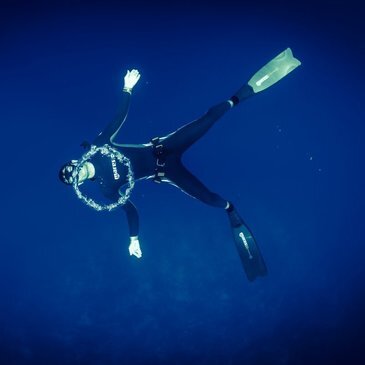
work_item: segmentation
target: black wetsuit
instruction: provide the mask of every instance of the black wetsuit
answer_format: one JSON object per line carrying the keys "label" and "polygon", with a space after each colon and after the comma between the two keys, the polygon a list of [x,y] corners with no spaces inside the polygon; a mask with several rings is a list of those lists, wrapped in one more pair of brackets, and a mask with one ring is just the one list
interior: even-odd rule
{"label": "black wetsuit", "polygon": [[[229,219],[235,244],[248,279],[252,281],[259,277],[267,274],[267,269],[259,248],[252,233],[236,210],[233,204],[217,194],[212,192],[192,174],[186,169],[181,160],[183,153],[209,130],[214,124],[221,117],[234,105],[254,94],[253,90],[249,85],[245,85],[228,100],[211,107],[203,116],[166,136],[153,138],[150,143],[133,145],[115,143],[114,139],[126,118],[129,107],[131,95],[127,92],[123,92],[121,111],[116,119],[107,126],[101,134],[94,140],[93,145],[100,147],[107,144],[118,150],[130,160],[135,182],[141,179],[150,178],[157,182],[166,182],[174,185],[191,196],[211,206],[225,209]],[[101,154],[94,154],[90,160],[95,169],[94,181],[98,183],[104,196],[115,203],[123,192],[124,186],[127,182],[127,168],[112,156],[105,156]],[[131,201],[127,201],[122,207],[126,211],[131,238],[139,235],[139,220],[137,210]]]}
{"label": "black wetsuit", "polygon": [[[146,144],[131,145],[114,143],[114,139],[126,118],[130,103],[131,95],[127,92],[123,92],[121,109],[118,117],[105,128],[94,141],[92,145],[101,146],[107,144],[118,150],[131,161],[135,181],[147,178],[153,179],[157,182],[165,182],[173,184],[189,195],[209,205],[220,208],[227,208],[227,200],[212,192],[190,172],[186,169],[181,160],[183,153],[209,130],[217,120],[225,114],[232,106],[229,101],[225,101],[210,108],[203,116],[168,135],[154,140]],[[109,157],[103,157],[97,153],[90,161],[95,166],[95,181],[99,183],[103,193],[109,200],[116,201],[119,197],[119,190],[126,182],[125,168],[116,160],[112,161]],[[126,212],[131,236],[137,236],[139,228],[138,212],[132,202],[129,199],[123,207]],[[251,86],[245,85],[230,99],[234,104],[254,94]]]}

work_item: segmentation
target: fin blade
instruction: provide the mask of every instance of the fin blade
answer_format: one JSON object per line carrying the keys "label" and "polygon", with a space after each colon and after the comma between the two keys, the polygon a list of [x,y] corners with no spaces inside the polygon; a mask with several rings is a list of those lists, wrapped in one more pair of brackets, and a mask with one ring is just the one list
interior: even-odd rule
{"label": "fin blade", "polygon": [[233,228],[233,232],[235,244],[237,249],[244,269],[247,277],[249,281],[254,281],[257,277],[262,276],[266,276],[268,272],[267,268],[260,250],[252,234],[246,225],[242,224],[241,226]]}

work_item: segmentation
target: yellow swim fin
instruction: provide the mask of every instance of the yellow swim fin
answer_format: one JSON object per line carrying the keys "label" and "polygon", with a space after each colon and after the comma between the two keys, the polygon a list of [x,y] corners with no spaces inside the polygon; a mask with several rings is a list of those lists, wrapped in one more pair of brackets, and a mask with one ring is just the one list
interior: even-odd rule
{"label": "yellow swim fin", "polygon": [[293,54],[290,48],[287,48],[264,66],[257,72],[251,78],[248,83],[256,93],[260,92],[271,86],[280,80],[287,75],[296,68],[301,65],[301,62],[293,56]]}

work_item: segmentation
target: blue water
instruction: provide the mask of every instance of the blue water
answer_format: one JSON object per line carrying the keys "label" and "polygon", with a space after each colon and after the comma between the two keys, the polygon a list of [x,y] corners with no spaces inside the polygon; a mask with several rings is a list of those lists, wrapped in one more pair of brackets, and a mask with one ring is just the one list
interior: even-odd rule
{"label": "blue water", "polygon": [[[56,5],[8,3],[2,7],[0,27],[0,82],[2,138],[2,224],[0,240],[0,364],[211,364],[364,364],[364,208],[364,72],[362,16],[355,2],[265,3],[247,5],[179,2],[172,7],[161,4],[84,3],[80,1]],[[260,67],[289,45],[303,65],[276,85],[229,112],[207,135],[189,150],[183,161],[210,189],[233,201],[259,241],[270,275],[249,284],[233,244],[226,214],[192,199],[175,188],[146,181],[136,185],[132,198],[140,213],[142,260],[128,256],[128,227],[123,212],[98,213],[85,206],[56,178],[61,163],[81,155],[80,142],[93,139],[116,113],[125,69],[138,68],[143,76],[134,91],[130,114],[117,140],[127,143],[147,142],[151,137],[164,135],[204,113],[211,105],[227,98]]]}

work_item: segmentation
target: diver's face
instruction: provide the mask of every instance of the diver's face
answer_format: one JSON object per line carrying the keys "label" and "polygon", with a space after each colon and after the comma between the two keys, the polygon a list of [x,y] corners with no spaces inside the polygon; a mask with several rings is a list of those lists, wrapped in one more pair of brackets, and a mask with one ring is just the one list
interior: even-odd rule
{"label": "diver's face", "polygon": [[78,183],[79,185],[83,183],[83,181],[87,179],[89,175],[88,170],[86,164],[83,164],[79,172],[78,177]]}

